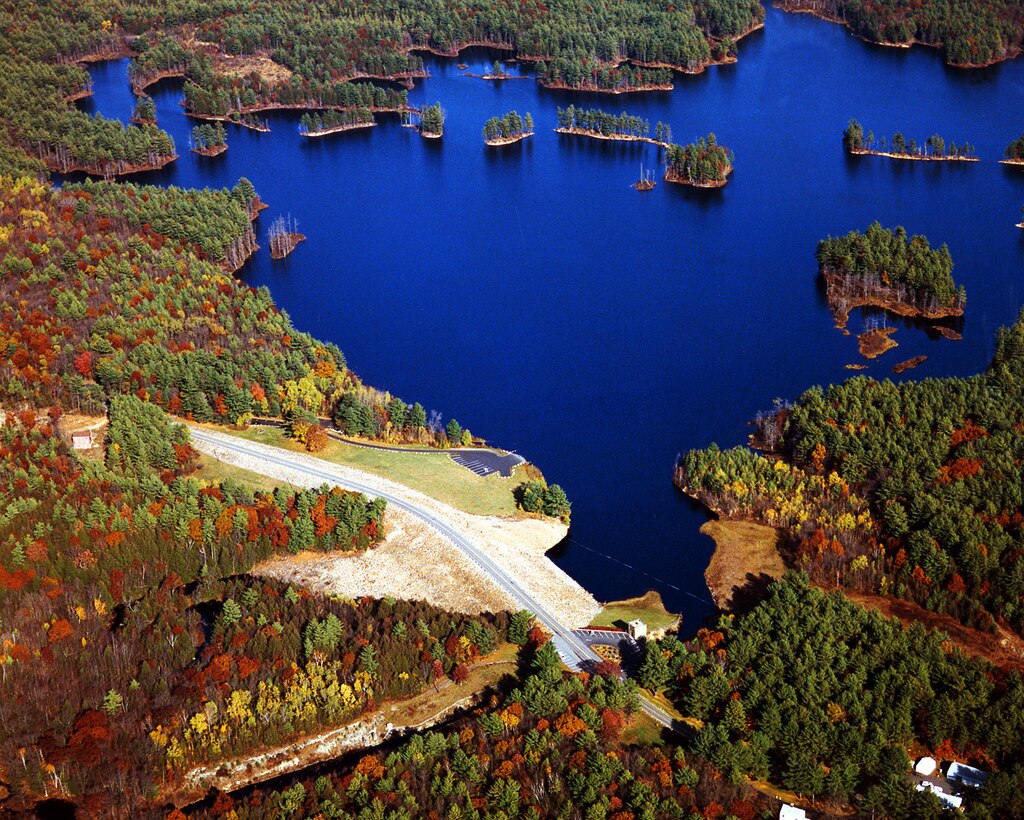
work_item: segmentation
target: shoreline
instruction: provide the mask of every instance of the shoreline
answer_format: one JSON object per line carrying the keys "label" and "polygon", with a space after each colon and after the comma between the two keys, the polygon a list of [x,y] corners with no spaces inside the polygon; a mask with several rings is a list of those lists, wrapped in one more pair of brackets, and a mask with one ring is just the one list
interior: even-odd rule
{"label": "shoreline", "polygon": [[666,169],[664,177],[664,181],[699,188],[706,188],[711,189],[724,187],[728,180],[727,178],[734,168],[731,165],[725,170],[723,179],[706,182],[701,182],[695,181],[678,173],[671,168]]}
{"label": "shoreline", "polygon": [[201,148],[190,148],[191,152],[208,158],[217,156],[227,151],[228,147],[227,143],[221,143],[223,144]]}
{"label": "shoreline", "polygon": [[754,596],[771,581],[778,580],[787,570],[778,547],[781,537],[781,531],[767,525],[747,520],[715,518],[707,521],[699,528],[699,532],[713,540],[715,547],[704,573],[705,581],[717,608],[727,612],[744,606],[746,600]]}
{"label": "shoreline", "polygon": [[270,253],[272,259],[277,260],[284,259],[296,248],[299,243],[307,238],[304,234],[292,232],[288,234],[289,240],[289,245],[286,251],[282,253],[280,253],[272,249]]}
{"label": "shoreline", "polygon": [[530,137],[534,136],[535,132],[531,131],[528,132],[524,132],[516,136],[510,137],[503,137],[488,139],[485,140],[485,145],[492,147],[500,147],[514,144]]}
{"label": "shoreline", "polygon": [[[783,0],[773,0],[773,7],[786,13],[799,14],[807,14],[820,20],[838,25],[844,28],[853,36],[868,44],[891,48],[903,49],[908,50],[915,46],[919,46],[941,50],[945,48],[945,43],[930,43],[914,39],[903,43],[872,40],[854,31],[845,19],[832,16],[814,9],[789,7]],[[1019,46],[1010,45],[1005,56],[993,58],[983,63],[957,63],[945,61],[946,64],[954,68],[966,70],[990,67],[999,63],[1015,59],[1021,55],[1022,51]]]}
{"label": "shoreline", "polygon": [[440,139],[443,137],[443,133],[425,132],[420,127],[416,127],[420,136],[426,139]]}
{"label": "shoreline", "polygon": [[375,122],[368,122],[364,123],[356,123],[334,126],[314,131],[299,132],[301,135],[308,138],[316,138],[346,131],[374,127],[378,124]]}
{"label": "shoreline", "polygon": [[554,131],[560,134],[578,136],[582,136],[606,141],[637,142],[652,144],[664,148],[668,148],[668,143],[662,142],[649,137],[643,137],[624,134],[620,135],[614,134],[604,134],[598,131],[573,127],[556,127]]}
{"label": "shoreline", "polygon": [[1024,158],[1013,158],[1009,159],[1005,159],[999,160],[999,164],[1024,167]]}
{"label": "shoreline", "polygon": [[[104,168],[100,161],[90,164],[73,164],[67,167],[62,167],[55,160],[44,158],[39,158],[47,167],[50,171],[62,174],[81,173],[106,179],[121,176],[160,170],[179,158],[179,154],[174,154],[162,158],[154,163],[133,164],[125,162],[122,169],[113,171]],[[122,161],[110,160],[106,164],[117,164]]]}
{"label": "shoreline", "polygon": [[844,277],[836,272],[819,268],[819,273],[826,281],[826,299],[833,314],[837,328],[843,329],[849,321],[849,313],[856,308],[873,307],[901,316],[912,318],[918,318],[928,321],[940,321],[944,319],[963,317],[964,313],[963,308],[945,307],[930,311],[921,309],[909,304],[881,295],[864,295],[846,300],[844,308],[838,308],[828,291],[842,284]]}
{"label": "shoreline", "polygon": [[560,81],[551,82],[547,81],[542,81],[537,78],[542,88],[553,90],[563,90],[581,93],[599,93],[616,95],[620,94],[653,92],[674,90],[674,83],[639,86],[629,86],[606,89],[591,85],[573,86]]}
{"label": "shoreline", "polygon": [[923,161],[940,162],[944,161],[961,162],[980,162],[980,157],[970,157],[961,155],[947,156],[920,155],[918,154],[888,152],[862,148],[850,148],[848,150],[851,155],[862,156],[877,156],[899,160]]}

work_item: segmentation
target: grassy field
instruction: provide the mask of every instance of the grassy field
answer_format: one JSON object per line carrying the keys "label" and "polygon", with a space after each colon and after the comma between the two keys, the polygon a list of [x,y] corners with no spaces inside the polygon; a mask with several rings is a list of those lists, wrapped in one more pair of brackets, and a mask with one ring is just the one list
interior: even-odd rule
{"label": "grassy field", "polygon": [[399,726],[417,726],[469,696],[495,685],[506,675],[517,674],[519,647],[513,644],[505,644],[481,662],[470,668],[468,681],[460,685],[448,685],[438,691],[430,688],[406,700],[389,702],[383,708],[387,720]]}
{"label": "grassy field", "polygon": [[294,488],[290,484],[228,464],[210,456],[203,454],[201,458],[200,466],[193,477],[214,484],[229,480],[258,491],[272,491],[279,486]]}
{"label": "grassy field", "polygon": [[[503,478],[497,475],[482,477],[459,465],[443,454],[426,455],[370,449],[331,440],[326,449],[316,456],[337,464],[369,472],[405,485],[466,512],[482,515],[510,516],[518,514],[512,490],[524,480],[523,465],[518,466],[511,478]],[[281,430],[270,428],[254,427],[244,431],[224,430],[232,435],[298,452],[304,452],[302,446],[287,439]]]}
{"label": "grassy field", "polygon": [[733,521],[711,520],[702,525],[699,531],[715,540],[716,548],[705,574],[706,581],[716,603],[722,609],[744,611],[761,598],[767,585],[784,574],[786,568],[778,549],[779,533],[774,528],[747,521]]}
{"label": "grassy field", "polygon": [[625,629],[629,621],[639,618],[645,622],[650,630],[667,627],[675,623],[678,616],[668,612],[665,608],[659,593],[651,591],[640,597],[608,603],[604,608],[593,620],[591,626]]}

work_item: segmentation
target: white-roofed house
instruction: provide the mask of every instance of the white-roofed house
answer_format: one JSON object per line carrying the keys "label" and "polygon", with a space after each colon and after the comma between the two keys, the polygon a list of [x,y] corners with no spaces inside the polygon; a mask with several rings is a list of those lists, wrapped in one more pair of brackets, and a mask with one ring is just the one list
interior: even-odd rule
{"label": "white-roofed house", "polygon": [[807,816],[805,810],[785,803],[780,807],[779,820],[806,820]]}
{"label": "white-roofed house", "polygon": [[946,776],[948,780],[961,783],[965,785],[977,788],[984,785],[989,775],[984,771],[953,760],[947,769]]}
{"label": "white-roofed house", "polygon": [[914,767],[915,773],[925,776],[929,776],[935,773],[938,767],[936,759],[931,757],[926,756],[918,759]]}

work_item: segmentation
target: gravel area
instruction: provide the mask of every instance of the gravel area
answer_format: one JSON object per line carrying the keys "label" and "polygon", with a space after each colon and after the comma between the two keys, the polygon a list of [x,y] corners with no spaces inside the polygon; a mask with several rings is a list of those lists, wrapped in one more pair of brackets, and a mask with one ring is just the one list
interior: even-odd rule
{"label": "gravel area", "polygon": [[[475,563],[428,524],[410,514],[392,507],[384,516],[388,535],[384,545],[364,554],[316,554],[277,558],[258,567],[257,571],[328,593],[350,597],[391,595],[399,598],[424,600],[465,613],[516,607],[512,600]],[[602,608],[588,592],[543,554],[564,539],[568,527],[551,519],[478,516],[461,511],[399,483],[304,454],[246,440],[245,445],[278,457],[285,455],[298,464],[332,472],[341,487],[347,479],[392,494],[427,511],[463,533],[557,619],[568,627],[585,627]],[[193,446],[210,456],[242,468],[302,487],[321,483],[296,470],[193,439]],[[202,432],[233,443],[239,439],[204,427]]]}

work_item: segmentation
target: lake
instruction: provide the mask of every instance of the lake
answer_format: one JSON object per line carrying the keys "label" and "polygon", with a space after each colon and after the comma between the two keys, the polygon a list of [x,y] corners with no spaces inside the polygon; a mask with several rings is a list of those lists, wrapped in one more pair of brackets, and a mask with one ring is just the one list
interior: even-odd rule
{"label": "lake", "polygon": [[[836,330],[816,276],[816,241],[879,221],[948,243],[968,298],[963,342],[950,342],[909,321],[896,319],[898,348],[871,362],[865,374],[891,378],[893,364],[920,354],[929,359],[903,378],[972,374],[987,366],[997,327],[1015,320],[1023,298],[1024,232],[1016,228],[1024,198],[1024,170],[997,164],[1006,145],[1023,131],[1024,60],[970,72],[947,68],[933,48],[889,49],[865,44],[836,25],[768,8],[766,29],[741,41],[738,64],[677,78],[674,92],[617,96],[546,91],[527,78],[496,83],[463,76],[455,60],[427,58],[430,77],[409,94],[413,104],[441,101],[447,112],[444,140],[426,140],[384,115],[378,127],[309,141],[298,135],[298,114],[268,114],[271,134],[230,127],[227,154],[209,160],[187,151],[192,122],[182,115],[180,82],[166,81],[152,89],[160,125],[173,135],[182,157],[166,169],[135,180],[184,186],[228,186],[247,175],[269,207],[256,225],[264,247],[239,274],[254,286],[265,285],[299,328],[339,345],[364,381],[454,418],[494,443],[523,453],[566,490],[574,505],[571,538],[553,553],[554,560],[603,601],[657,590],[693,631],[712,608],[703,577],[713,544],[697,531],[707,515],[675,490],[670,478],[677,452],[715,442],[725,447],[746,442],[747,421],[774,401],[851,375],[844,365],[860,361],[855,339]],[[633,191],[641,166],[659,167],[655,146],[606,143],[554,134],[556,107],[571,103],[666,121],[680,143],[712,132],[736,153],[735,171],[724,189],[698,190],[661,182],[649,193]],[[914,163],[844,155],[840,134],[851,116],[880,136],[900,131],[922,143],[931,133],[975,145],[982,163]],[[124,60],[91,66],[96,92],[83,108],[127,120],[133,105]],[[534,114],[537,136],[508,148],[486,148],[481,137],[485,120],[513,109]],[[285,261],[270,261],[265,231],[276,216],[291,214],[308,238]],[[480,74],[495,56],[476,49],[459,58]],[[849,327],[859,333],[866,316],[855,312]]]}

